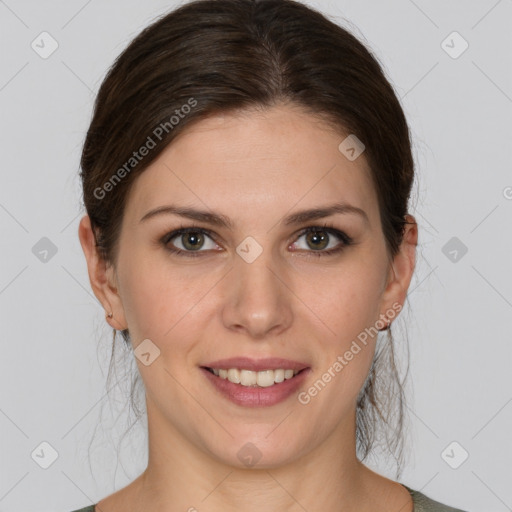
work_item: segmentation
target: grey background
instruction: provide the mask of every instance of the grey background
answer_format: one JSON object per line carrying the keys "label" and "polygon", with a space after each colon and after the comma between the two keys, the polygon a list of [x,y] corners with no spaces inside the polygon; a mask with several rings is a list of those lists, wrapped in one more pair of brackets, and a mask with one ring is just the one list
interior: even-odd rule
{"label": "grey background", "polygon": [[[418,175],[412,210],[420,225],[418,263],[402,318],[406,321],[411,361],[410,416],[411,422],[408,464],[400,481],[440,501],[471,511],[512,511],[512,443],[512,405],[510,320],[512,316],[512,174],[511,170],[512,70],[512,1],[326,1],[309,2],[360,37],[377,56],[399,95],[411,126]],[[122,414],[127,386],[117,385],[108,401],[105,380],[112,338],[101,307],[91,291],[76,228],[82,213],[78,161],[95,94],[108,67],[125,46],[150,20],[177,5],[173,2],[121,0],[26,1],[0,0],[0,59],[1,152],[0,221],[1,230],[0,303],[2,347],[0,382],[0,511],[68,511],[96,501],[133,480],[146,467],[144,428],[136,427],[126,439],[118,460],[114,445],[127,427],[127,414]],[[30,45],[45,30],[58,42],[58,49],[44,60]],[[445,51],[458,52],[462,41],[447,37],[456,30],[470,46],[456,59]],[[51,450],[40,443],[48,442],[59,456],[46,470],[35,462],[50,458]],[[388,472],[386,461],[377,459],[371,464],[384,473]],[[103,425],[88,450],[103,407]],[[469,453],[468,459],[455,470],[446,463],[460,464],[463,449]],[[405,339],[395,330],[396,343],[403,344]],[[444,451],[455,440],[455,450]]]}

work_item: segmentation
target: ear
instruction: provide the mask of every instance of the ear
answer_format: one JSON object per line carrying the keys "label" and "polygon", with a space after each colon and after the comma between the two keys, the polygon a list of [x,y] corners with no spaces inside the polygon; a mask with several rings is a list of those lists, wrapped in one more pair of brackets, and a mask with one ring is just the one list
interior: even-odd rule
{"label": "ear", "polygon": [[[383,293],[381,305],[380,318],[384,319],[384,323],[388,323],[385,319],[386,313],[393,309],[396,312],[395,317],[403,307],[414,270],[416,261],[416,250],[418,239],[418,233],[416,219],[411,215],[407,214],[405,218],[407,222],[404,226],[404,234],[399,250],[391,262],[385,289]],[[390,323],[393,319],[388,315]]]}
{"label": "ear", "polygon": [[101,257],[100,253],[96,246],[96,240],[91,225],[89,216],[85,215],[80,222],[78,231],[80,242],[86,258],[90,282],[93,291],[105,310],[105,315],[111,312],[113,313],[112,319],[105,317],[110,326],[118,330],[123,330],[127,328],[124,311],[117,287],[115,268]]}

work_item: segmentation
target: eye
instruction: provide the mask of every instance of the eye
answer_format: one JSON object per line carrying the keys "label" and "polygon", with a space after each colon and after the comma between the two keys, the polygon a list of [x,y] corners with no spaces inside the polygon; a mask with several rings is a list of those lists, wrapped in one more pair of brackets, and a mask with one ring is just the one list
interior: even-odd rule
{"label": "eye", "polygon": [[[195,226],[187,227],[182,227],[167,234],[160,240],[165,249],[174,254],[185,257],[197,257],[209,250],[217,250],[218,245],[214,241],[209,231]],[[340,252],[346,247],[352,244],[354,240],[345,233],[331,226],[323,225],[325,226],[313,226],[306,228],[299,234],[298,239],[305,237],[307,247],[299,247],[300,250],[305,249],[308,255],[321,256],[333,255]],[[333,238],[338,240],[337,244],[332,245]],[[291,246],[295,246],[298,242],[294,242]],[[298,247],[293,247],[294,252]]]}
{"label": "eye", "polygon": [[[173,253],[180,254],[186,253],[186,256],[190,256],[194,257],[200,255],[194,253],[203,252],[199,250],[204,247],[206,238],[209,238],[212,242],[208,248],[208,243],[205,249],[215,249],[216,244],[213,241],[209,235],[209,232],[201,228],[195,227],[182,227],[179,229],[171,232],[163,237],[162,242],[166,248],[168,250]],[[170,244],[173,239],[177,239],[177,242]]]}
{"label": "eye", "polygon": [[[305,250],[315,256],[322,256],[334,254],[341,252],[346,247],[352,244],[352,239],[345,233],[331,226],[323,225],[325,226],[311,226],[302,231],[298,239],[305,237],[305,241],[306,245]],[[342,242],[331,244],[333,236]],[[296,241],[293,245],[297,244]]]}

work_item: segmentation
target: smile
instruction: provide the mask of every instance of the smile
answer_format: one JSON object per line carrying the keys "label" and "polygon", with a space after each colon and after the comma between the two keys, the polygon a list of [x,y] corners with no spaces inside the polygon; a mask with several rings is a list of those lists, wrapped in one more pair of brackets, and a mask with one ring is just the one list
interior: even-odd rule
{"label": "smile", "polygon": [[275,405],[288,399],[297,394],[303,386],[308,375],[311,371],[310,367],[300,369],[278,369],[254,371],[236,368],[215,368],[202,366],[200,368],[206,378],[210,383],[215,394],[239,406],[250,407],[262,407]]}

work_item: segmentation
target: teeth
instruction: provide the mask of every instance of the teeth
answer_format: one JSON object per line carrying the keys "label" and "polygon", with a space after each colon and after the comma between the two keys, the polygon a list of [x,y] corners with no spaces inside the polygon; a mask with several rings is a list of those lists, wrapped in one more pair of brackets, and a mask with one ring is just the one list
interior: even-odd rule
{"label": "teeth", "polygon": [[275,370],[274,371],[274,382],[279,383],[284,381],[285,379],[285,370],[279,369]]}
{"label": "teeth", "polygon": [[227,372],[227,378],[228,378],[230,382],[236,383],[240,383],[241,379],[240,372],[238,369],[229,369]]}
{"label": "teeth", "polygon": [[240,384],[244,386],[259,387],[269,387],[275,383],[279,383],[284,381],[290,379],[299,372],[298,370],[286,369],[266,370],[257,372],[244,369],[229,368],[231,369],[212,369],[213,373],[221,378],[226,379],[233,383]]}
{"label": "teeth", "polygon": [[240,383],[244,386],[253,386],[257,384],[257,377],[258,373],[253,371],[245,370],[241,369],[243,370],[240,370]]}

